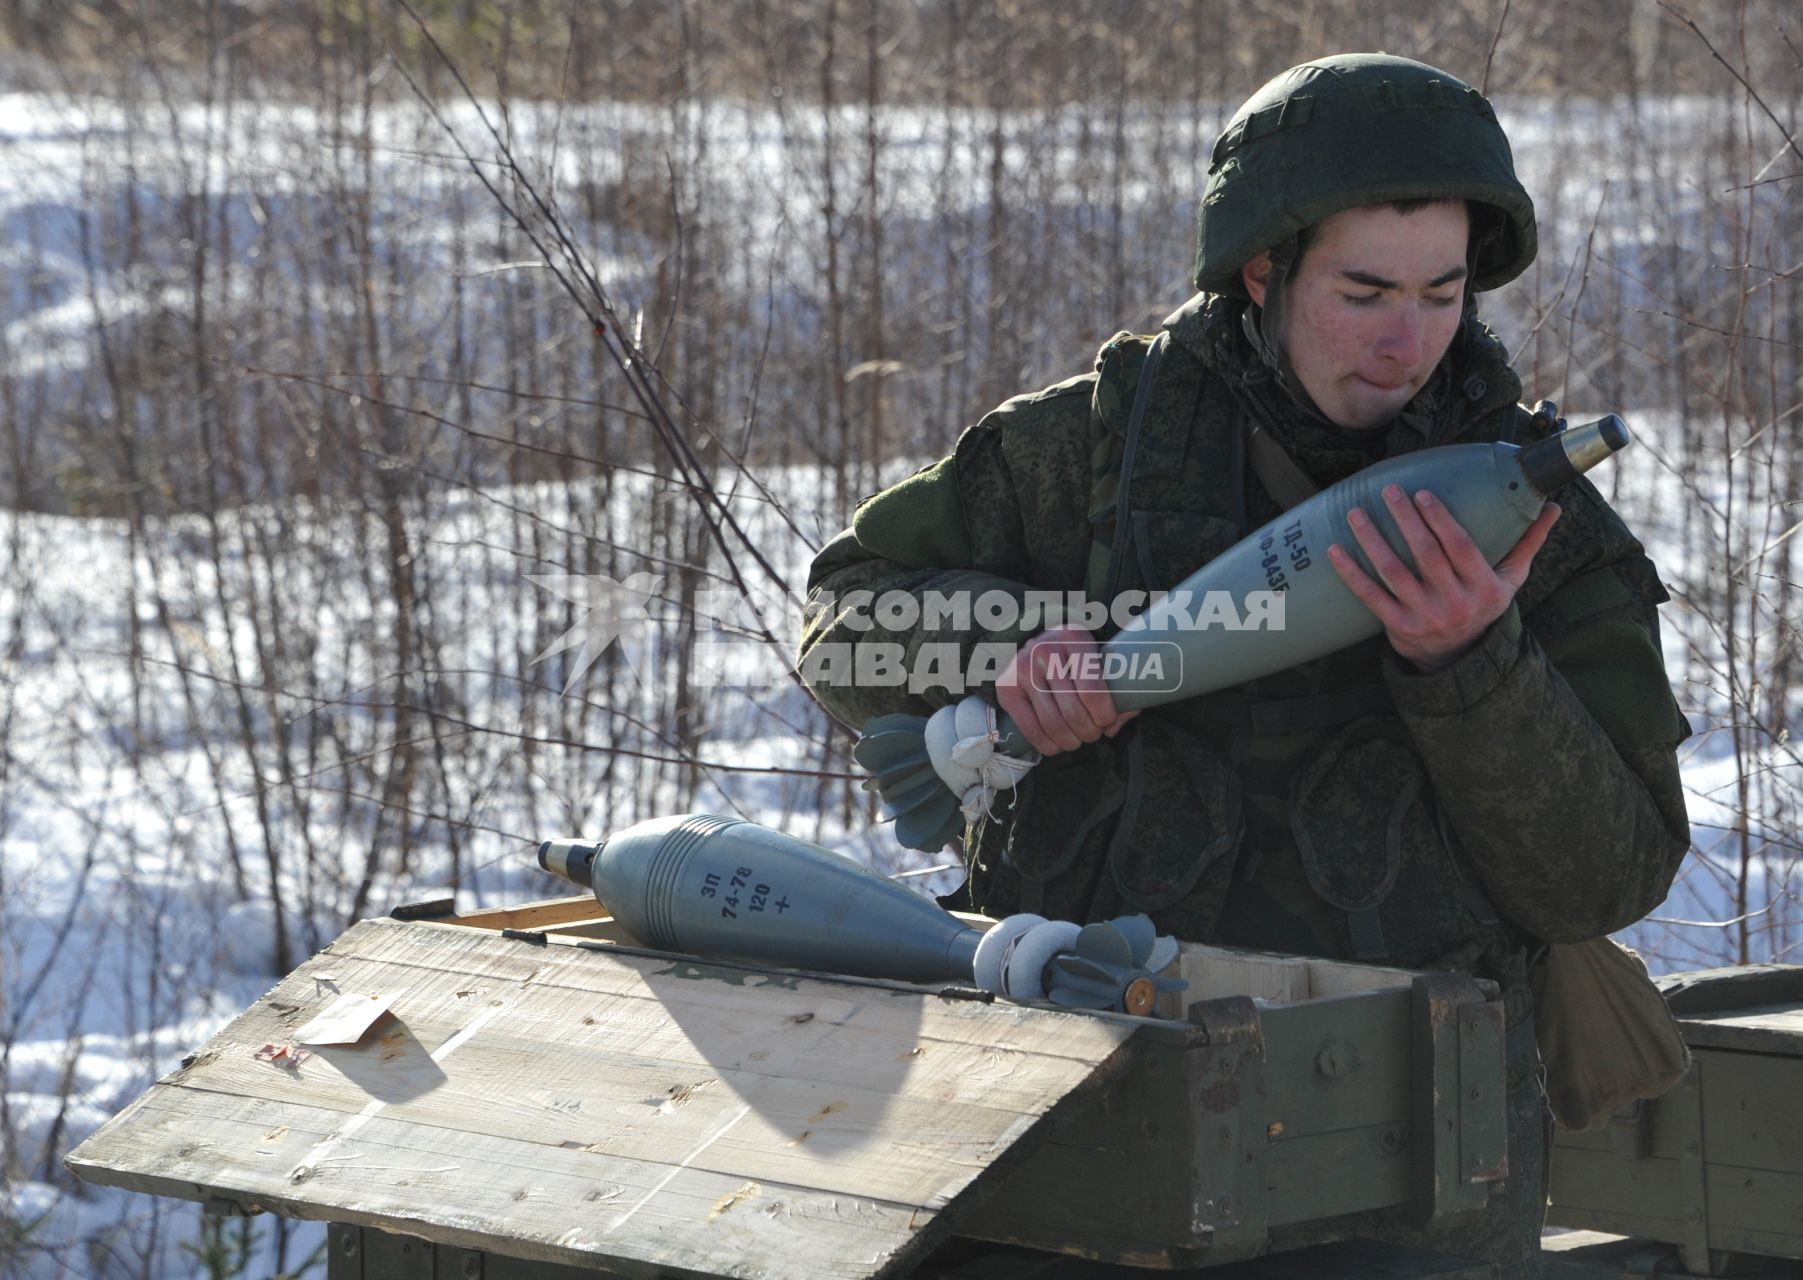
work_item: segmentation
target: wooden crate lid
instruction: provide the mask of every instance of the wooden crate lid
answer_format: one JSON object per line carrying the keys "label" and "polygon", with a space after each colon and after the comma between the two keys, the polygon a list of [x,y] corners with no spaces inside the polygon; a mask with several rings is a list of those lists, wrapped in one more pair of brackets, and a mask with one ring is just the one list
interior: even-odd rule
{"label": "wooden crate lid", "polygon": [[1743,966],[1671,975],[1658,981],[1679,1023],[1686,1042],[1693,1047],[1723,1048],[1788,1057],[1803,1057],[1803,966],[1768,964]]}
{"label": "wooden crate lid", "polygon": [[[559,941],[539,945],[455,925],[368,920],[301,967],[67,1157],[71,1170],[91,1182],[308,1218],[357,1223],[530,1259],[676,1275],[875,1277],[902,1273],[1042,1135],[1046,1117],[1120,1068],[1134,1021],[948,998],[922,989],[834,980]],[[354,1044],[269,1057],[345,992],[388,999],[391,1009]]]}

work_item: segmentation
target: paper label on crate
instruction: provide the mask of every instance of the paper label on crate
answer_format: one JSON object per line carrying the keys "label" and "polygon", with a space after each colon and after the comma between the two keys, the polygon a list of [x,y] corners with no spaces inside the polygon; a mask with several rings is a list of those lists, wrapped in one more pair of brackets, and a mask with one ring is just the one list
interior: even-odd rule
{"label": "paper label on crate", "polygon": [[353,1045],[389,1008],[392,997],[347,993],[341,995],[292,1036],[295,1043],[314,1045]]}

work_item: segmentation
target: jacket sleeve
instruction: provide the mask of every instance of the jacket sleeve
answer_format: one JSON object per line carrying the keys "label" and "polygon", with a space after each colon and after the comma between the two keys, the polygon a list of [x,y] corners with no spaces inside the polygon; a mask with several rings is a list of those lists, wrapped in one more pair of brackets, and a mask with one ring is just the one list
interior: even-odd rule
{"label": "jacket sleeve", "polygon": [[1384,672],[1404,721],[1419,746],[1440,804],[1475,872],[1505,916],[1548,942],[1575,942],[1605,935],[1638,920],[1662,901],[1690,844],[1689,826],[1675,750],[1690,729],[1674,701],[1661,654],[1654,604],[1666,597],[1649,560],[1593,488],[1581,481],[1558,496],[1565,513],[1516,601],[1473,650],[1442,670],[1422,676],[1392,657]]}
{"label": "jacket sleeve", "polygon": [[[1091,378],[1080,378],[1005,404],[962,435],[953,453],[859,505],[853,524],[825,546],[811,566],[798,665],[807,686],[832,715],[856,729],[878,714],[906,711],[920,714],[991,686],[1020,643],[1046,625],[1032,593],[1081,587],[1078,550],[1086,551],[1090,525],[1078,502],[1087,495]],[[1033,527],[1057,532],[1029,540],[1025,505],[1033,505]],[[1083,483],[1071,489],[1072,471]]]}

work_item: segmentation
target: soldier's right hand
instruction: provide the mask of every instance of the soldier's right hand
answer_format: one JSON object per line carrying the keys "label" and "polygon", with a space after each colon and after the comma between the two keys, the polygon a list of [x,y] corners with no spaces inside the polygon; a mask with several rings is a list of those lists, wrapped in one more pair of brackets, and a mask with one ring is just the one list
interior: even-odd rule
{"label": "soldier's right hand", "polygon": [[1119,712],[1100,674],[1100,662],[1082,658],[1099,650],[1092,634],[1081,626],[1068,625],[1042,632],[1024,644],[996,682],[997,702],[1042,756],[1055,755],[1116,734],[1138,711]]}

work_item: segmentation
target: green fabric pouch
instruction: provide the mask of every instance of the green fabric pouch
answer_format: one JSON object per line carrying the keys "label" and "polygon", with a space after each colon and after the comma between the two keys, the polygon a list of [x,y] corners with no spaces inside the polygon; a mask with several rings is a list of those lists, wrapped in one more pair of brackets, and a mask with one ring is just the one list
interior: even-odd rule
{"label": "green fabric pouch", "polygon": [[[1113,887],[1129,909],[1147,912],[1161,912],[1191,895],[1210,866],[1229,868],[1243,832],[1240,782],[1230,762],[1212,741],[1150,712],[1138,718],[1120,737],[1127,743],[1128,777],[1124,805],[1109,846],[1108,865]],[[1224,898],[1226,878],[1223,874],[1220,896]]]}
{"label": "green fabric pouch", "polygon": [[1546,959],[1532,971],[1536,1033],[1545,1067],[1547,1102],[1559,1126],[1580,1131],[1605,1125],[1612,1114],[1636,1100],[1658,1096],[1680,1080],[1689,1067],[1690,1055],[1664,998],[1637,954],[1605,937],[1582,943],[1551,946]]}
{"label": "green fabric pouch", "polygon": [[[1393,716],[1369,716],[1350,723],[1333,736],[1297,774],[1288,799],[1291,828],[1309,885],[1319,897],[1346,914],[1354,954],[1369,961],[1390,958],[1378,911],[1391,896],[1403,866],[1405,841],[1418,844],[1424,833],[1408,828],[1433,821],[1422,798],[1426,778],[1419,759],[1401,738],[1405,731]],[[1426,835],[1437,842],[1437,831]]]}
{"label": "green fabric pouch", "polygon": [[1374,715],[1355,720],[1336,733],[1298,773],[1288,803],[1291,829],[1312,892],[1342,912],[1355,956],[1415,968],[1460,958],[1478,931],[1498,924],[1494,907],[1460,860],[1421,760],[1404,726],[1392,715]]}

